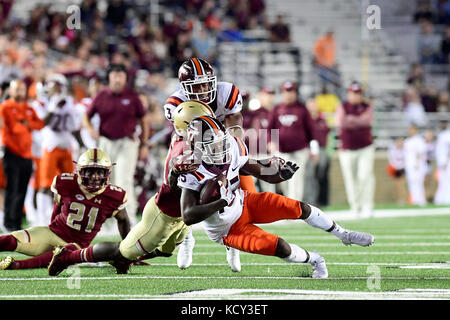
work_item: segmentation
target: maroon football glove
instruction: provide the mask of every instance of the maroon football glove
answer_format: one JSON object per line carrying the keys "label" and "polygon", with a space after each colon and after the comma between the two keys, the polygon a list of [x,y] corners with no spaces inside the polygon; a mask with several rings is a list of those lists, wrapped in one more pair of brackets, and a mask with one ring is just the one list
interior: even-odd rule
{"label": "maroon football glove", "polygon": [[192,172],[196,170],[197,170],[200,165],[200,163],[195,163],[191,156],[191,154],[184,154],[186,155],[181,155],[175,158],[172,164],[172,171],[176,174],[178,175]]}

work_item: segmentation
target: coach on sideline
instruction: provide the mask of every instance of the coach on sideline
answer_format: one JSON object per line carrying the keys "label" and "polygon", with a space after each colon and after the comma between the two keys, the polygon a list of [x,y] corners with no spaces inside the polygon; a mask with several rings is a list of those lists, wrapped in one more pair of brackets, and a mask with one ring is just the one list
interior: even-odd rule
{"label": "coach on sideline", "polygon": [[357,82],[353,82],[348,90],[347,100],[337,108],[335,119],[336,125],[339,129],[340,146],[339,157],[345,187],[350,208],[353,213],[367,217],[371,216],[373,212],[375,186],[374,163],[375,148],[373,144],[373,139],[371,131],[374,118],[373,109],[370,103],[366,102],[363,96],[363,90],[361,85]]}
{"label": "coach on sideline", "polygon": [[[136,224],[136,214],[138,206],[137,199],[134,188],[134,175],[138,159],[144,159],[148,157],[149,151],[148,147],[146,143],[149,135],[149,125],[146,115],[146,111],[137,93],[127,85],[127,72],[126,67],[122,64],[112,64],[108,67],[107,74],[108,86],[97,93],[84,116],[83,123],[94,139],[98,140],[98,148],[103,151],[111,157],[111,161],[117,164],[112,169],[111,180],[112,184],[121,186],[126,190],[128,199],[126,207],[129,215],[131,225]],[[97,113],[100,119],[100,127],[98,133],[94,128],[89,120]],[[140,140],[137,136],[136,127],[139,123],[141,126],[141,131]]]}
{"label": "coach on sideline", "polygon": [[21,225],[22,221],[24,201],[27,190],[28,183],[32,173],[33,169],[31,149],[32,143],[32,131],[42,129],[45,124],[37,115],[32,107],[26,104],[26,84],[20,80],[14,80],[10,82],[9,91],[10,98],[0,105],[0,122],[2,137],[2,142],[4,146],[3,166],[7,181],[5,193],[4,210],[4,226],[9,232],[22,229]]}

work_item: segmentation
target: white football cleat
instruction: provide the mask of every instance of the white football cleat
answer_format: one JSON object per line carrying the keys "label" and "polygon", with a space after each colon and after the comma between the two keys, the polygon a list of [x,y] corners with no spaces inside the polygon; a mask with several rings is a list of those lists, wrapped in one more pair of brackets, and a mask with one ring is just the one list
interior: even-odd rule
{"label": "white football cleat", "polygon": [[374,242],[374,236],[368,233],[353,231],[345,231],[343,236],[341,240],[345,245],[349,245],[356,244],[362,246],[369,246],[373,244]]}
{"label": "white football cleat", "polygon": [[312,278],[319,279],[328,278],[328,271],[326,266],[325,259],[319,254],[315,251],[314,252],[310,252],[310,258],[308,262],[308,263],[312,265],[313,269],[313,271]]}
{"label": "white football cleat", "polygon": [[241,270],[240,255],[239,250],[230,247],[226,247],[227,249],[227,260],[228,264],[233,272],[240,272]]}
{"label": "white football cleat", "polygon": [[179,248],[177,256],[177,263],[178,267],[182,269],[186,269],[189,268],[192,263],[192,256],[193,250],[195,243],[195,239],[191,233],[188,234],[188,235],[180,245]]}

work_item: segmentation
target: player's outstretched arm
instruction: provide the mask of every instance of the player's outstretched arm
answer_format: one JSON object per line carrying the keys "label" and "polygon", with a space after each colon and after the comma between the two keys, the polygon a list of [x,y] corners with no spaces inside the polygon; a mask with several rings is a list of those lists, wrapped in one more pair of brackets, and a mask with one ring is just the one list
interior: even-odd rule
{"label": "player's outstretched arm", "polygon": [[122,239],[125,239],[130,230],[130,223],[128,215],[125,208],[124,210],[119,211],[115,216],[118,225],[118,229]]}
{"label": "player's outstretched arm", "polygon": [[274,157],[267,159],[263,160],[259,160],[249,159],[245,165],[239,171],[244,174],[251,175],[257,178],[272,184],[276,184],[291,179],[292,177],[299,168],[299,167],[296,163],[289,161],[286,162],[282,159],[278,157]]}
{"label": "player's outstretched arm", "polygon": [[239,111],[238,113],[230,114],[225,117],[225,127],[229,129],[230,134],[239,138],[242,140],[244,139],[244,131],[242,127],[243,125],[243,117],[242,115]]}
{"label": "player's outstretched arm", "polygon": [[216,212],[220,210],[229,205],[230,202],[222,197],[215,201],[206,204],[200,205],[198,203],[199,196],[199,192],[186,188],[182,188],[181,201],[180,199],[181,209],[181,213],[184,221],[186,225],[191,225],[202,221],[206,219]]}

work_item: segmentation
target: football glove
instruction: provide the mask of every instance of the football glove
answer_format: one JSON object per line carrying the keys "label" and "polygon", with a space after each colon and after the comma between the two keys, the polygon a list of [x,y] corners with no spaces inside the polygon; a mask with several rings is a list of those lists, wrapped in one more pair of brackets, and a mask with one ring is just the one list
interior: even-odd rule
{"label": "football glove", "polygon": [[299,166],[294,162],[290,161],[284,162],[284,159],[283,161],[280,165],[278,173],[281,179],[285,181],[291,179],[292,177],[299,168]]}
{"label": "football glove", "polygon": [[172,170],[175,174],[179,175],[192,172],[196,170],[197,170],[200,165],[200,163],[195,163],[193,159],[191,158],[191,154],[184,154],[186,155],[181,155],[173,159],[172,166]]}
{"label": "football glove", "polygon": [[233,192],[229,189],[225,187],[222,181],[218,181],[218,183],[220,187],[220,195],[221,199],[223,199],[227,202],[227,206],[229,206],[233,201],[235,196]]}

